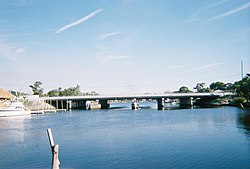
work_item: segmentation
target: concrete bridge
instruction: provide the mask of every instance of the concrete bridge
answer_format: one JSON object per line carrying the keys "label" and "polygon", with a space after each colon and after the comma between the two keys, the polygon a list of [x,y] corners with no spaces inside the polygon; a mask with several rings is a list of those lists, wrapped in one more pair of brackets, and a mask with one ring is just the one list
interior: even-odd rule
{"label": "concrete bridge", "polygon": [[156,94],[150,95],[146,94],[142,95],[130,95],[108,96],[104,96],[100,95],[94,96],[74,96],[52,97],[43,97],[42,100],[51,105],[52,105],[58,109],[93,109],[105,109],[109,108],[111,102],[115,100],[134,100],[132,101],[147,99],[156,100],[158,109],[164,109],[165,101],[165,100],[178,99],[180,103],[180,106],[193,106],[193,104],[202,105],[207,105],[217,98],[226,96],[233,95],[232,93],[171,93],[169,94]]}

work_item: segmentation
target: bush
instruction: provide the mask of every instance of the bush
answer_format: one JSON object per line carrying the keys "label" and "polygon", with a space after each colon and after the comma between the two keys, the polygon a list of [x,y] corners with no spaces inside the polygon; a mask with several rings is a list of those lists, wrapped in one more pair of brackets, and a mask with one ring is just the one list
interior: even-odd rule
{"label": "bush", "polygon": [[246,98],[242,97],[238,97],[234,98],[235,99],[231,102],[234,104],[238,105],[243,103],[246,102]]}

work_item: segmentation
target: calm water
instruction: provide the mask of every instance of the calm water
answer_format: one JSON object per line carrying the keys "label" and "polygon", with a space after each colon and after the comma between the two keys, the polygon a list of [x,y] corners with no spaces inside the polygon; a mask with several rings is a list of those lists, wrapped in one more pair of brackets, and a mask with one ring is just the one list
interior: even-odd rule
{"label": "calm water", "polygon": [[0,168],[4,169],[13,168],[50,168],[51,162],[51,152],[46,131],[47,128],[52,128],[55,141],[59,146],[59,156],[61,163],[61,168],[124,168],[249,168],[250,164],[250,111],[232,107],[185,109],[165,110],[161,111],[151,108],[146,108],[138,110],[129,110],[129,108],[105,110],[81,111],[62,112],[54,114],[28,116],[15,118],[0,118]]}

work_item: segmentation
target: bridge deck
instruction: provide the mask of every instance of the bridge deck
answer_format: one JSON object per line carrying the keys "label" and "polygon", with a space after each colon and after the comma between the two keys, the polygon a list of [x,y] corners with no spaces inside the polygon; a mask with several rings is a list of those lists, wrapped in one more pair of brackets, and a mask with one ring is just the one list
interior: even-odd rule
{"label": "bridge deck", "polygon": [[107,96],[102,95],[92,96],[75,96],[49,97],[42,97],[43,100],[115,100],[132,99],[136,98],[137,99],[158,99],[165,98],[174,99],[191,98],[191,97],[195,99],[198,98],[216,98],[225,96],[230,95],[232,95],[232,93],[172,93],[170,94],[166,94],[142,95],[131,95]]}

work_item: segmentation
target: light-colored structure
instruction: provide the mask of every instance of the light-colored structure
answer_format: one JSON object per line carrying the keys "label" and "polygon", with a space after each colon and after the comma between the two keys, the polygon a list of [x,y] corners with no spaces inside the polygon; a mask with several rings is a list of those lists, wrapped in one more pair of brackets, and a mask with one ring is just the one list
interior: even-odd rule
{"label": "light-colored structure", "polygon": [[47,103],[51,105],[52,105],[58,109],[70,109],[70,107],[73,109],[86,109],[86,102],[92,101],[96,101],[97,100],[101,107],[99,108],[104,109],[109,108],[110,104],[109,105],[110,101],[115,100],[132,100],[134,99],[139,100],[148,99],[152,100],[156,100],[157,102],[158,109],[164,109],[165,99],[179,99],[180,101],[180,105],[183,106],[191,106],[195,103],[200,105],[204,105],[208,104],[212,101],[220,97],[229,96],[227,95],[232,95],[232,93],[171,93],[167,94],[163,94],[145,95],[130,95],[108,96],[76,96],[54,97],[46,97],[40,98],[43,100]]}

